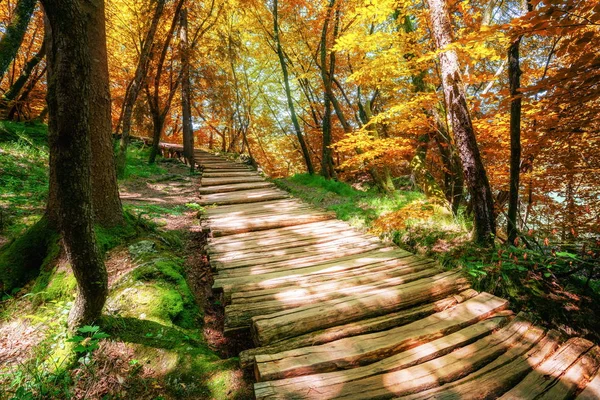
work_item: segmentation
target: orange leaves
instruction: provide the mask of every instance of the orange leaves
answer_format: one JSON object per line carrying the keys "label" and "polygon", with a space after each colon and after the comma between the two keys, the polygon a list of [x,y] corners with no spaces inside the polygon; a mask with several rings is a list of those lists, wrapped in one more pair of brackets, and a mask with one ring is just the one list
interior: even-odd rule
{"label": "orange leaves", "polygon": [[427,220],[433,216],[435,212],[434,205],[422,200],[416,200],[403,207],[402,209],[383,215],[373,222],[371,233],[379,235],[395,231],[399,231],[405,229],[409,220]]}

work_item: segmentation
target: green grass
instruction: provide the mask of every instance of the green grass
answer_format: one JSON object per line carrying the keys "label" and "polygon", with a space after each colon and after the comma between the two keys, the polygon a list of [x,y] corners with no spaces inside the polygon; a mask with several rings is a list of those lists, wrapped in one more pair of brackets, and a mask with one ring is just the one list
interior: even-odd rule
{"label": "green grass", "polygon": [[16,237],[40,218],[44,211],[48,189],[48,146],[47,127],[42,124],[17,123],[4,121],[0,123],[0,234],[12,238]]}
{"label": "green grass", "polygon": [[281,188],[306,201],[330,211],[334,211],[339,219],[349,222],[358,227],[368,228],[374,220],[386,213],[399,210],[411,202],[424,199],[424,194],[413,191],[398,191],[389,195],[383,195],[375,189],[360,190],[344,182],[328,180],[318,175],[298,174],[289,178],[277,179],[273,182]]}
{"label": "green grass", "polygon": [[148,164],[148,160],[150,152],[150,148],[144,145],[140,142],[133,142],[128,146],[127,163],[123,180],[132,180],[140,178],[148,178],[166,173],[166,169],[159,166],[158,163]]}

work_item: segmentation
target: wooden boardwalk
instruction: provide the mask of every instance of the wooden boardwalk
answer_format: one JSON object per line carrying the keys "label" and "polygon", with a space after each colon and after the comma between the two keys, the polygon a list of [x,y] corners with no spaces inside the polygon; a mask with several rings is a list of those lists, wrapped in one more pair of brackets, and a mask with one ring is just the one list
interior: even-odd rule
{"label": "wooden boardwalk", "polygon": [[207,250],[214,273],[214,290],[221,292],[225,303],[225,332],[247,331],[256,347],[239,354],[242,366],[254,369],[257,382],[254,387],[257,399],[557,399],[600,399],[600,348],[581,338],[564,339],[555,331],[548,331],[531,323],[525,315],[512,315],[505,299],[472,290],[458,271],[442,271],[433,261],[385,244],[373,236],[358,232],[332,215],[292,198],[246,166],[203,152],[197,152],[196,158],[203,169],[200,203],[206,206],[207,225],[211,232]]}

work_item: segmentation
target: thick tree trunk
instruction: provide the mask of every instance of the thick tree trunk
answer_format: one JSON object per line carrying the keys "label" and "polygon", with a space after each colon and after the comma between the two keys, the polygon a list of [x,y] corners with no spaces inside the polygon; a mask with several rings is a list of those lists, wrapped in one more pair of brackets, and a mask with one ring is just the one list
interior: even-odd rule
{"label": "thick tree trunk", "polygon": [[511,100],[510,117],[510,141],[511,145],[510,168],[510,180],[509,199],[507,219],[507,235],[509,244],[515,243],[518,233],[517,218],[519,198],[521,147],[520,137],[521,135],[521,104],[522,100],[519,93],[521,72],[520,68],[519,49],[521,38],[520,36],[511,43],[508,52],[508,70]]}
{"label": "thick tree trunk", "polygon": [[21,45],[36,4],[38,0],[19,0],[15,8],[13,17],[10,23],[0,41],[0,80],[1,82],[10,64],[14,59]]}
{"label": "thick tree trunk", "polygon": [[136,68],[135,74],[123,103],[123,113],[121,135],[116,161],[117,173],[119,177],[123,176],[125,172],[127,153],[127,149],[131,130],[134,105],[144,84],[146,77],[152,49],[154,44],[154,40],[160,19],[163,13],[165,4],[165,0],[156,0],[156,6],[150,26],[144,40]]}
{"label": "thick tree trunk", "polygon": [[109,86],[109,77],[106,40],[104,0],[87,0],[85,4],[88,15],[88,39],[93,53],[91,69],[91,88],[90,99],[92,106],[90,110],[90,134],[92,157],[92,197],[95,222],[104,227],[111,227],[123,224],[123,211],[118,189],[112,134],[111,102]]}
{"label": "thick tree trunk", "polygon": [[447,8],[444,0],[427,0],[429,5],[431,26],[437,47],[441,51],[439,58],[445,99],[459,153],[461,158],[465,180],[470,194],[474,212],[475,241],[483,245],[493,245],[496,227],[493,206],[493,200],[491,190],[485,169],[481,158],[468,108],[457,55],[455,51],[446,49],[452,42],[452,29]]}
{"label": "thick tree trunk", "polygon": [[306,166],[308,174],[314,174],[314,170],[307,145],[304,139],[301,128],[299,124],[292,98],[287,67],[284,55],[279,36],[278,13],[278,0],[274,0],[273,3],[274,29],[274,38],[282,71],[288,105],[293,125],[299,142]]}
{"label": "thick tree trunk", "polygon": [[190,52],[188,37],[188,28],[187,9],[184,8],[181,12],[181,30],[180,34],[181,40],[181,55],[182,81],[181,85],[182,93],[182,109],[183,141],[184,155],[190,166],[192,173],[195,167],[194,152],[194,139],[191,114],[191,101],[190,78],[189,51]]}
{"label": "thick tree trunk", "polygon": [[89,39],[90,13],[98,12],[98,8],[90,9],[89,5],[81,0],[42,0],[52,31],[52,44],[48,54],[50,75],[47,99],[49,110],[50,167],[55,179],[59,226],[78,286],[78,294],[69,316],[69,325],[73,327],[92,322],[100,316],[108,292],[107,273],[97,246],[93,228],[91,173],[90,112],[92,56]]}

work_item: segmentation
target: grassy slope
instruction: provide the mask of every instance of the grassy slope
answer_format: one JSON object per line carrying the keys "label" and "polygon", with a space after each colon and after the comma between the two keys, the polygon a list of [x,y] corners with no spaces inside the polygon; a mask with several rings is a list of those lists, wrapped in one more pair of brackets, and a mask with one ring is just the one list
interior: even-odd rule
{"label": "grassy slope", "polygon": [[[0,305],[0,335],[11,332],[16,336],[27,333],[30,340],[24,342],[16,364],[0,364],[0,400],[15,395],[19,398],[73,398],[207,398],[224,399],[249,397],[248,388],[243,382],[236,359],[223,359],[208,346],[203,337],[203,312],[188,284],[186,262],[181,255],[185,253],[186,231],[164,231],[147,218],[196,214],[196,207],[148,205],[141,203],[126,207],[127,225],[113,230],[97,229],[98,243],[106,253],[107,265],[120,264],[122,275],[112,284],[103,319],[98,328],[111,337],[99,341],[99,348],[89,355],[74,352],[74,346],[66,329],[66,318],[74,297],[76,284],[66,260],[56,256],[33,282],[13,297],[6,295]],[[43,211],[47,189],[47,153],[45,145],[45,126],[27,127],[21,124],[5,124],[11,133],[2,135],[1,150],[3,184],[0,198],[10,218],[4,232],[13,238],[38,219]],[[147,151],[133,146],[129,159],[126,183],[143,185],[148,179],[161,179],[167,171],[159,164],[149,167],[145,162]],[[13,350],[3,347],[8,342],[0,340],[0,352]]]}

